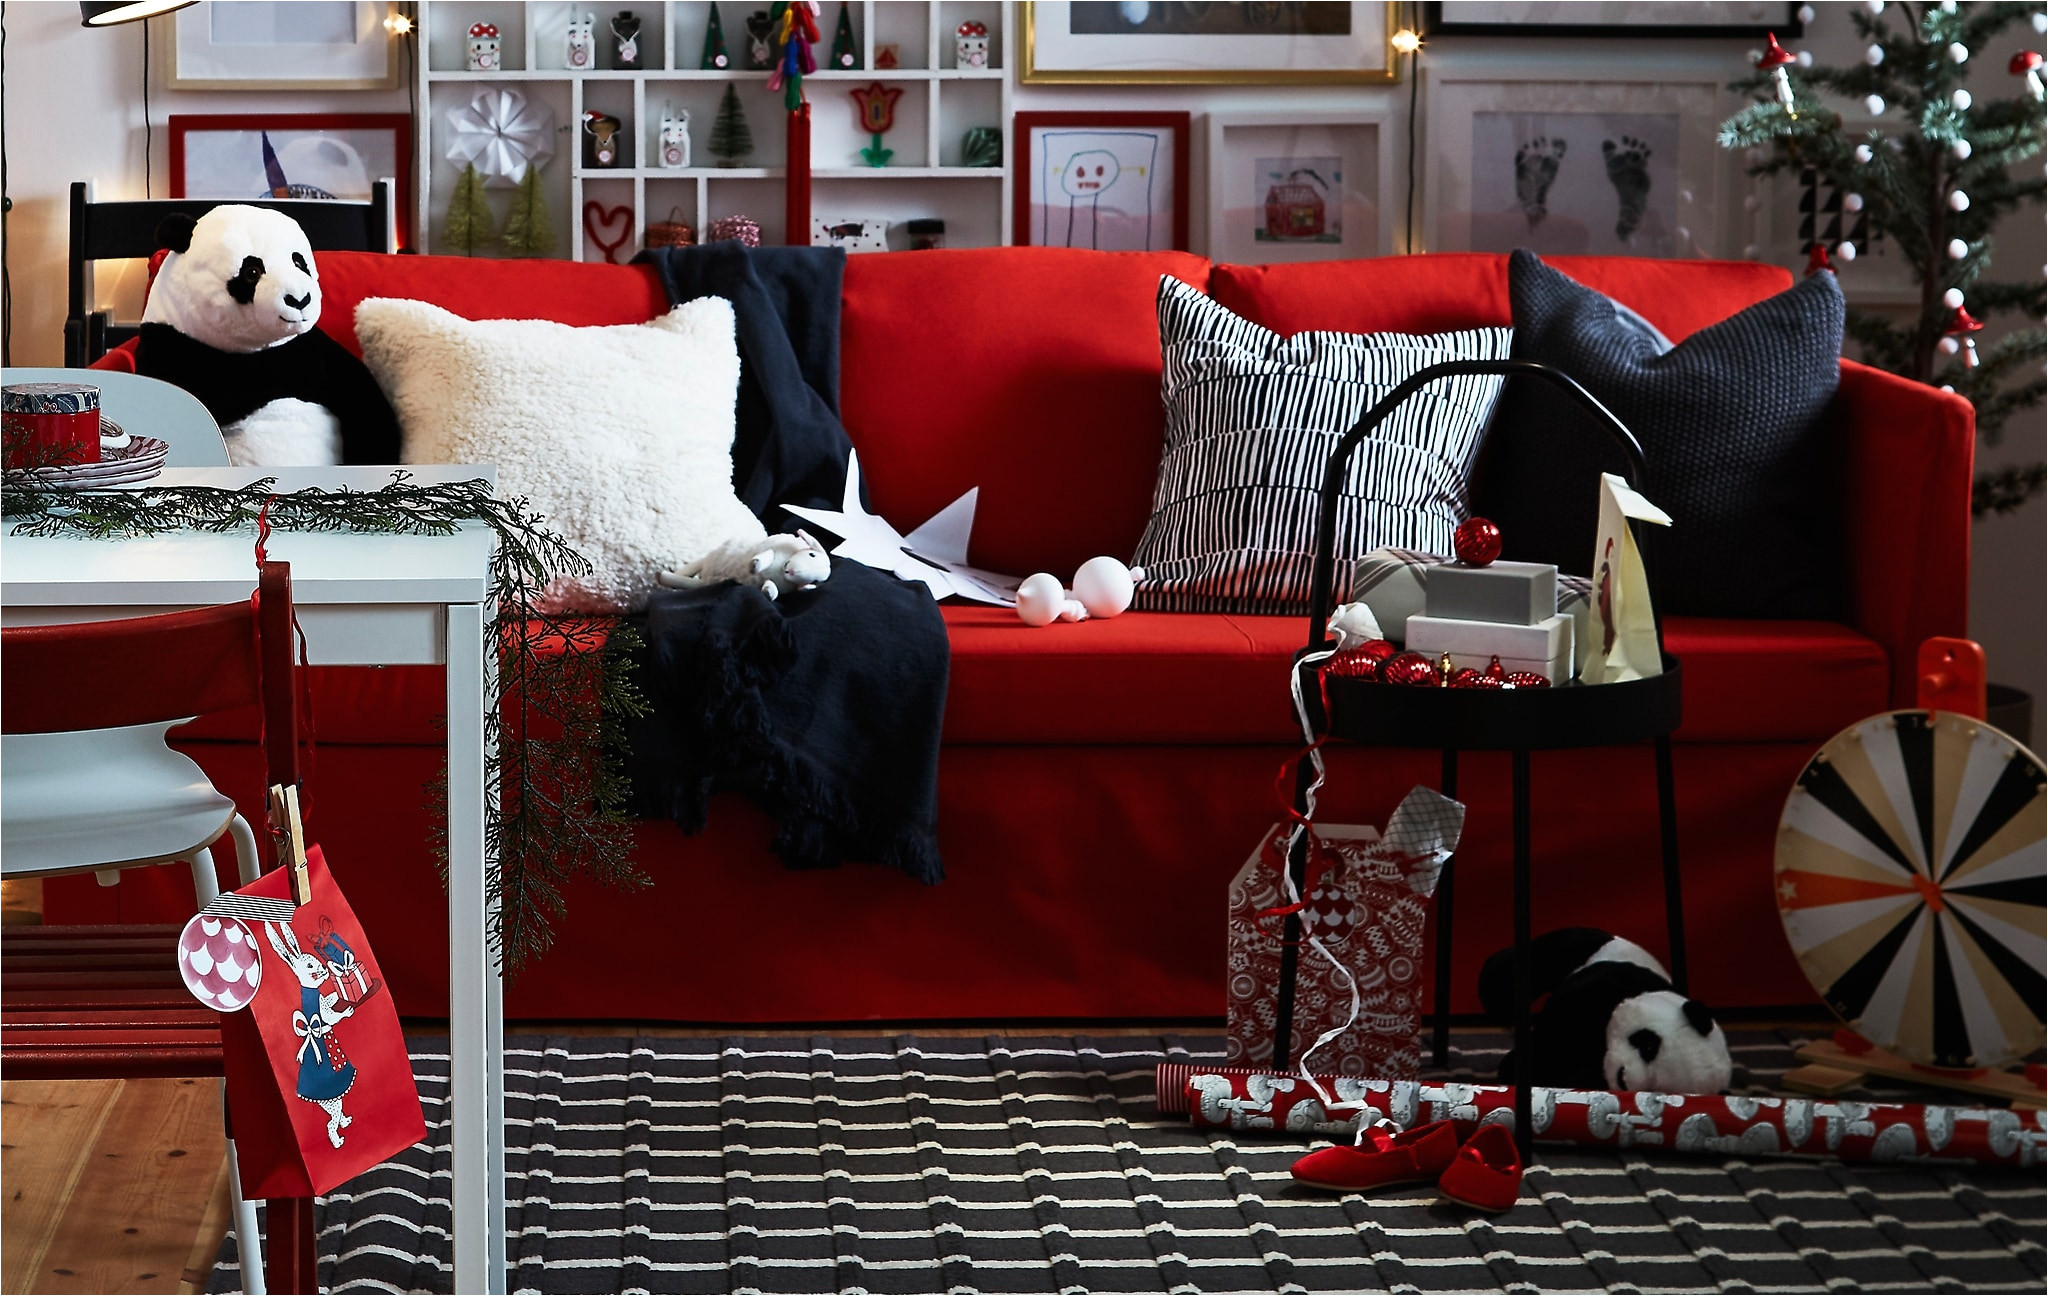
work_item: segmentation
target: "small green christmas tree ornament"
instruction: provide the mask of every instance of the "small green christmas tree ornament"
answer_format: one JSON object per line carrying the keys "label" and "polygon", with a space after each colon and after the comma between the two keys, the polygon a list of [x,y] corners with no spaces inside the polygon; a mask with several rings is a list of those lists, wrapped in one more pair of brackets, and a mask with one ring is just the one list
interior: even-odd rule
{"label": "small green christmas tree ornament", "polygon": [[515,256],[545,256],[554,249],[555,236],[546,201],[538,180],[538,166],[528,164],[518,190],[514,197],[501,238],[502,245]]}
{"label": "small green christmas tree ornament", "polygon": [[714,1],[709,8],[709,20],[700,63],[701,70],[729,70],[732,64],[725,40],[718,6]]}
{"label": "small green christmas tree ornament", "polygon": [[465,167],[455,186],[444,221],[443,242],[448,249],[474,256],[479,248],[487,246],[493,240],[493,221],[482,177],[473,163]]}
{"label": "small green christmas tree ornament", "polygon": [[858,44],[855,39],[847,1],[842,0],[837,21],[831,59],[832,67],[839,70],[857,70],[862,66]]}
{"label": "small green christmas tree ornament", "polygon": [[727,84],[712,125],[708,146],[721,167],[737,167],[753,147],[750,131],[740,99],[733,85]]}

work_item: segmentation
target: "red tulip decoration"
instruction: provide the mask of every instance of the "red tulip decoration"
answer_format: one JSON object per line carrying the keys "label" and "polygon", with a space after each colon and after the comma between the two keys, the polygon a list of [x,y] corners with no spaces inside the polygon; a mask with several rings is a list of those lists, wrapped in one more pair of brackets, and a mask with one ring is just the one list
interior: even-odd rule
{"label": "red tulip decoration", "polygon": [[2034,50],[2023,50],[2013,56],[2007,68],[2012,75],[2025,77],[2032,97],[2038,102],[2044,99],[2044,85],[2041,71],[2044,61],[2043,54]]}
{"label": "red tulip decoration", "polygon": [[878,82],[866,88],[849,92],[856,106],[861,128],[871,134],[871,145],[861,150],[861,156],[871,167],[883,167],[893,155],[893,151],[883,146],[882,135],[892,128],[895,102],[905,92],[900,88],[888,87]]}

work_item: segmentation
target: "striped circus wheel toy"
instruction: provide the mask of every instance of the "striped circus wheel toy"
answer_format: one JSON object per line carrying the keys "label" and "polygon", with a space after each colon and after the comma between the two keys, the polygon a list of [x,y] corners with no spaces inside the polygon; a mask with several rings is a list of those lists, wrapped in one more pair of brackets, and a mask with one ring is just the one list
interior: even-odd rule
{"label": "striped circus wheel toy", "polygon": [[2024,1058],[2044,1041],[2044,889],[2048,889],[2048,803],[2041,760],[2003,732],[1960,713],[1902,710],[1872,717],[1836,734],[1806,766],[1788,797],[1780,824],[1775,861],[1776,899],[1791,947],[1822,999],[1869,1044],[1920,1068],[1986,1069]]}

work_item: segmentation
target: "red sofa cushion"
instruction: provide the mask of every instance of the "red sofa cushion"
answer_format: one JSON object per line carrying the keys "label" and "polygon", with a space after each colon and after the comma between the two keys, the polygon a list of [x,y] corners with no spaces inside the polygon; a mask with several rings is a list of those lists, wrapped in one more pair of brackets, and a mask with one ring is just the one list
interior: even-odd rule
{"label": "red sofa cushion", "polygon": [[[1218,264],[1211,269],[1210,294],[1239,315],[1286,335],[1310,330],[1435,332],[1512,323],[1504,254],[1446,253],[1417,256],[1261,266]],[[1781,267],[1751,262],[1687,261],[1621,257],[1556,257],[1546,261],[1568,276],[1635,309],[1675,342],[1790,286],[1791,274]]]}
{"label": "red sofa cushion", "polygon": [[873,507],[903,529],[919,524],[971,487],[980,489],[970,557],[979,565],[1020,575],[1046,569],[1067,578],[1089,557],[1107,553],[1128,560],[1147,519],[1163,440],[1156,285],[1163,274],[1206,289],[1209,263],[1186,253],[1103,253],[1067,249],[999,248],[852,257],[843,280],[842,416],[860,456]]}
{"label": "red sofa cushion", "polygon": [[667,297],[651,267],[609,265],[546,259],[499,260],[467,257],[326,252],[317,257],[324,300],[319,327],[359,356],[362,352],[353,332],[356,306],[368,296],[424,300],[467,319],[543,319],[576,326],[642,323],[669,310]]}

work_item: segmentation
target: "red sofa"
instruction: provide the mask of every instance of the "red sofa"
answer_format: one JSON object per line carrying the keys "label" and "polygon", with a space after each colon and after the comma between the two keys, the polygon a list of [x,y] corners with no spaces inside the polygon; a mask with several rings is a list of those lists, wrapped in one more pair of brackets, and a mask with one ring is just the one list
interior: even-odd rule
{"label": "red sofa", "polygon": [[[929,889],[876,866],[787,873],[769,853],[770,823],[745,801],[724,797],[697,839],[662,821],[638,826],[639,859],[654,886],[634,896],[578,885],[552,952],[509,988],[516,1017],[773,1022],[1027,1018],[1213,1018],[1222,1011],[1225,886],[1276,814],[1273,776],[1294,746],[1286,673],[1307,626],[1294,618],[1145,614],[1033,631],[1001,609],[946,606],[954,662],[940,778],[939,835],[949,879]],[[971,486],[981,487],[973,559],[998,570],[1067,572],[1097,552],[1129,556],[1146,518],[1161,438],[1155,284],[1171,273],[1273,329],[1438,330],[1509,323],[1505,256],[1444,255],[1279,267],[1217,265],[1189,256],[1008,249],[855,256],[845,272],[842,406],[877,508],[902,526],[918,522]],[[1973,414],[1961,399],[1846,361],[1839,396],[1839,477],[1815,485],[1845,501],[1850,622],[1669,619],[1668,647],[1685,661],[1685,720],[1675,759],[1694,991],[1722,1008],[1814,1002],[1779,932],[1769,880],[1774,827],[1787,788],[1814,748],[1848,722],[1913,700],[1912,657],[1921,638],[1965,629]],[[439,763],[440,672],[425,668],[316,669],[314,825],[373,935],[403,1013],[438,1016],[445,1006],[445,926],[421,790]],[[1603,925],[1662,948],[1653,761],[1648,748],[1535,756],[1536,922]],[[354,303],[371,294],[427,298],[468,317],[545,317],[583,325],[644,320],[665,307],[651,274],[632,266],[325,254],[323,327],[350,346]],[[1561,258],[1563,271],[1633,306],[1676,340],[1790,284],[1786,271],[1754,264]],[[1506,757],[1468,756],[1460,787],[1472,810],[1458,864],[1457,961],[1468,970],[1508,938]],[[1408,786],[1436,779],[1434,751],[1337,751],[1323,817],[1381,821]],[[171,878],[103,893],[75,880],[52,890],[52,920],[163,919],[183,903]],[[188,750],[253,807],[260,761],[244,735],[189,734]],[[1458,976],[1454,1007],[1476,1009],[1471,971]]]}

